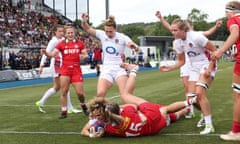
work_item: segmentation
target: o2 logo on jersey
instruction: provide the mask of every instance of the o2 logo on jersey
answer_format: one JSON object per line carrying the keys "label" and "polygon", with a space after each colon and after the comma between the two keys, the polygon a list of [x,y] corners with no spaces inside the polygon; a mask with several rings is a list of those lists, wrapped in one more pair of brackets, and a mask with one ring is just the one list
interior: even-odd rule
{"label": "o2 logo on jersey", "polygon": [[188,53],[187,51],[187,55],[190,57],[194,57],[200,55],[200,53],[197,53],[193,51],[189,51]]}
{"label": "o2 logo on jersey", "polygon": [[112,54],[118,56],[119,54],[116,49],[117,48],[111,47],[113,46],[108,46],[107,48],[106,46],[106,51],[108,54]]}

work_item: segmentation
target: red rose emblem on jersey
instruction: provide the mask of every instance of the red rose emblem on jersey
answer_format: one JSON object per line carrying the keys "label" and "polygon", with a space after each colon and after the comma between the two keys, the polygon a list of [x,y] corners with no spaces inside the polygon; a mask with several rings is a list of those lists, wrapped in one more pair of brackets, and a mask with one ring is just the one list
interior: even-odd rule
{"label": "red rose emblem on jersey", "polygon": [[191,43],[188,44],[190,45],[188,46],[193,47],[193,44]]}
{"label": "red rose emblem on jersey", "polygon": [[115,43],[119,43],[119,39],[115,39]]}

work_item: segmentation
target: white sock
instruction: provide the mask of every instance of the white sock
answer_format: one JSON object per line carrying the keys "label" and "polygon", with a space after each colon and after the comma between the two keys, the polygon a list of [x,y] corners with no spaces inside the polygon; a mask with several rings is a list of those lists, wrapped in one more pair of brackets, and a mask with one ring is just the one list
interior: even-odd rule
{"label": "white sock", "polygon": [[176,115],[176,119],[177,121],[180,117],[178,113],[177,112],[173,113]]}
{"label": "white sock", "polygon": [[194,99],[188,99],[184,101],[184,104],[186,107],[192,105],[194,103],[196,103],[192,100]]}
{"label": "white sock", "polygon": [[68,110],[72,110],[73,109],[73,105],[72,105],[70,96],[70,92],[68,90],[67,97],[67,106]]}
{"label": "white sock", "polygon": [[62,112],[63,111],[67,111],[67,107],[63,106],[65,107],[61,107]]}
{"label": "white sock", "polygon": [[44,104],[46,100],[57,92],[54,88],[51,88],[49,89],[45,92],[43,96],[40,100],[40,104],[43,105],[44,105]]}
{"label": "white sock", "polygon": [[205,123],[208,125],[212,125],[212,122],[211,115],[206,115],[208,116],[204,116]]}
{"label": "white sock", "polygon": [[194,113],[194,106],[192,105],[190,105],[190,111],[193,115]]}
{"label": "white sock", "polygon": [[186,99],[184,102],[185,107],[188,107],[189,105],[188,101]]}

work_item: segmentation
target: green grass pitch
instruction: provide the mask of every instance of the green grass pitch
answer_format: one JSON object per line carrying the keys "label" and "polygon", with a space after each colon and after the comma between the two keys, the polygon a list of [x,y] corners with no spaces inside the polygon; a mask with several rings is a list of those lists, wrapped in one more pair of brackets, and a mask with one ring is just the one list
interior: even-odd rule
{"label": "green grass pitch", "polygon": [[[195,110],[196,117],[192,119],[182,119],[177,122],[172,124],[156,135],[152,136],[129,138],[106,137],[98,139],[93,139],[86,137],[80,135],[81,129],[88,119],[88,118],[81,113],[79,114],[69,114],[67,119],[61,120],[57,119],[60,113],[60,106],[59,93],[49,99],[45,104],[46,114],[40,113],[35,106],[35,102],[40,99],[46,89],[52,86],[51,84],[39,85],[10,89],[0,90],[0,144],[85,144],[89,143],[98,144],[165,144],[202,144],[206,143],[213,144],[218,144],[222,143],[226,144],[239,143],[237,142],[224,142],[219,138],[219,134],[225,133],[229,131],[231,127],[232,117],[232,90],[231,86],[233,62],[220,62],[216,77],[207,94],[211,105],[213,121],[216,130],[216,134],[205,135],[203,136],[199,135],[201,128],[197,128],[196,125],[200,117],[199,112]],[[136,86],[134,94],[152,102],[164,104],[168,104],[180,100],[184,100],[184,92],[178,69],[176,72],[162,73],[158,71],[140,72],[137,76]],[[96,95],[97,78],[85,79],[84,85],[87,101]],[[108,93],[107,96],[111,101],[121,102],[118,96],[119,94],[116,86],[114,85]],[[72,87],[71,89],[71,99],[75,107],[79,108],[77,98]]]}

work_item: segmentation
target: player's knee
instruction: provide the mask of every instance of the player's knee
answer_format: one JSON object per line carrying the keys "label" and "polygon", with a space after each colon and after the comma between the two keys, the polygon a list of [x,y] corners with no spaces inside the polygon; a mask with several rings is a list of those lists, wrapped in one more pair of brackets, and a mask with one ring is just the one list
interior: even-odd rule
{"label": "player's knee", "polygon": [[106,93],[104,92],[97,92],[97,96],[100,97],[105,97]]}
{"label": "player's knee", "polygon": [[167,107],[162,107],[158,110],[160,110],[160,112],[162,115],[163,116],[166,118],[168,112]]}
{"label": "player's knee", "polygon": [[77,92],[78,97],[84,97],[84,93],[82,92]]}
{"label": "player's knee", "polygon": [[62,91],[62,97],[67,97],[68,91]]}

